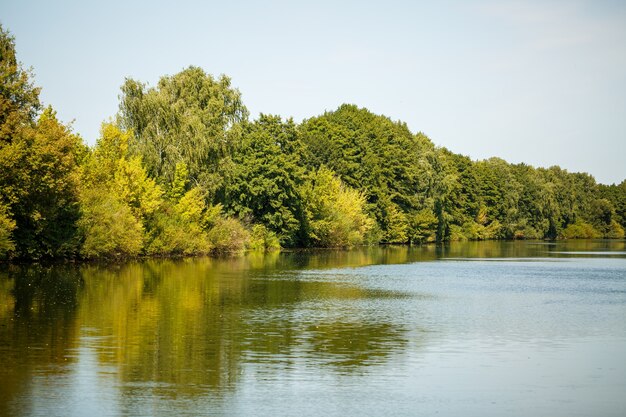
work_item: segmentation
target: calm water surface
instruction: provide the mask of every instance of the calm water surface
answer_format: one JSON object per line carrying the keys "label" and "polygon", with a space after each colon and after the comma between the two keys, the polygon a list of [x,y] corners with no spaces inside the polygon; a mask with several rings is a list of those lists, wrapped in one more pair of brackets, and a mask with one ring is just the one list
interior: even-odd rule
{"label": "calm water surface", "polygon": [[141,415],[316,416],[448,415],[453,416],[626,416],[626,242],[581,241],[552,244],[541,242],[503,242],[461,243],[441,248],[371,248],[352,251],[253,255],[232,259],[154,260],[114,266],[0,266],[0,415],[23,416]]}

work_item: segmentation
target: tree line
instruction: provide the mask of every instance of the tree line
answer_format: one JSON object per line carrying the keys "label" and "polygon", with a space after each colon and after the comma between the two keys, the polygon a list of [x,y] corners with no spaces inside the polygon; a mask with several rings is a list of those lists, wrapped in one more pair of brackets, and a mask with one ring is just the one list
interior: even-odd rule
{"label": "tree line", "polygon": [[511,164],[499,158],[477,161],[434,145],[424,133],[412,133],[406,124],[349,104],[299,123],[264,113],[252,121],[239,93],[227,76],[214,77],[193,66],[171,76],[163,76],[155,87],[127,78],[121,87],[119,111],[114,120],[104,123],[95,146],[87,146],[70,126],[59,121],[53,108],[42,106],[31,72],[16,61],[14,37],[0,26],[0,257],[25,259],[192,255],[257,249],[270,250],[285,247],[348,247],[366,244],[391,243],[408,244],[457,240],[508,239],[623,238],[626,225],[626,180],[618,185],[599,185],[589,173],[570,173],[558,167],[537,168],[524,164]]}

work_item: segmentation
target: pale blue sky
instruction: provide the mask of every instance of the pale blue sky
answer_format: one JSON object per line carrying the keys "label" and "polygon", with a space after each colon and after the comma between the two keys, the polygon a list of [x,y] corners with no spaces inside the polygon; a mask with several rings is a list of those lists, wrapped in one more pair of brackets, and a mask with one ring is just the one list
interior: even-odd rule
{"label": "pale blue sky", "polygon": [[537,166],[559,165],[569,170],[590,172],[601,183],[621,182],[626,174],[626,1],[364,1],[204,1],[0,1],[0,22],[15,35],[19,60],[34,69],[36,83],[43,87],[42,100],[54,106],[63,121],[74,121],[74,128],[91,144],[95,142],[101,122],[117,113],[119,87],[128,76],[154,85],[160,76],[177,72],[190,65],[198,65],[213,75],[228,74],[254,118],[261,111],[301,120],[335,108],[342,103],[354,103],[397,120],[406,121],[413,131],[424,131],[435,143],[476,159],[498,156],[512,162],[524,162]]}

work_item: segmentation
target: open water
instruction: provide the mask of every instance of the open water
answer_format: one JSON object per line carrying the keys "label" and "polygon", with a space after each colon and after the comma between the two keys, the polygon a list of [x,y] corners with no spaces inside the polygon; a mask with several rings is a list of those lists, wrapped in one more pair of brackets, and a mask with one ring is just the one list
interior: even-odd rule
{"label": "open water", "polygon": [[364,248],[348,251],[291,252],[218,259],[152,260],[115,265],[0,266],[0,416],[120,416],[131,415],[303,416],[626,416],[626,246],[624,241],[576,241],[572,242],[469,242],[445,246]]}

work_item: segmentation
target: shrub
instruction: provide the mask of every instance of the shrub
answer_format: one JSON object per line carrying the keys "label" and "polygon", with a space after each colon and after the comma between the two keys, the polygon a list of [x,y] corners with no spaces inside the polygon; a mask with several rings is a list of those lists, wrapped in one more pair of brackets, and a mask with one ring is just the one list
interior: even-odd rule
{"label": "shrub", "polygon": [[333,172],[325,168],[321,168],[315,175],[313,183],[305,192],[307,204],[306,210],[310,229],[310,238],[314,246],[327,247],[349,247],[365,243],[367,237],[375,222],[365,213],[365,198],[363,194],[346,186],[335,176]]}
{"label": "shrub", "polygon": [[248,244],[250,239],[250,234],[244,227],[240,221],[234,218],[223,218],[216,221],[214,226],[208,231],[208,238],[212,248],[212,252],[217,253],[234,253],[243,251]]}
{"label": "shrub", "polygon": [[10,218],[5,208],[0,203],[0,257],[5,256],[8,252],[12,251],[16,248],[12,239],[12,232],[16,227],[15,221]]}
{"label": "shrub", "polygon": [[137,256],[143,247],[143,228],[141,222],[134,217],[129,207],[122,203],[109,190],[93,189],[82,193],[81,198],[81,206],[82,216],[78,224],[84,238],[81,250],[81,255],[88,258]]}
{"label": "shrub", "polygon": [[251,250],[266,251],[272,251],[280,249],[280,241],[275,233],[267,229],[264,225],[260,224],[255,224],[252,229],[249,247]]}
{"label": "shrub", "polygon": [[590,224],[579,220],[574,223],[569,225],[564,229],[562,233],[562,237],[568,239],[586,239],[597,238],[601,236],[599,232]]}
{"label": "shrub", "polygon": [[146,253],[150,255],[187,255],[204,254],[209,253],[211,246],[207,236],[198,223],[189,221],[180,215],[168,208],[160,211],[155,214],[149,223],[149,241],[146,247]]}

